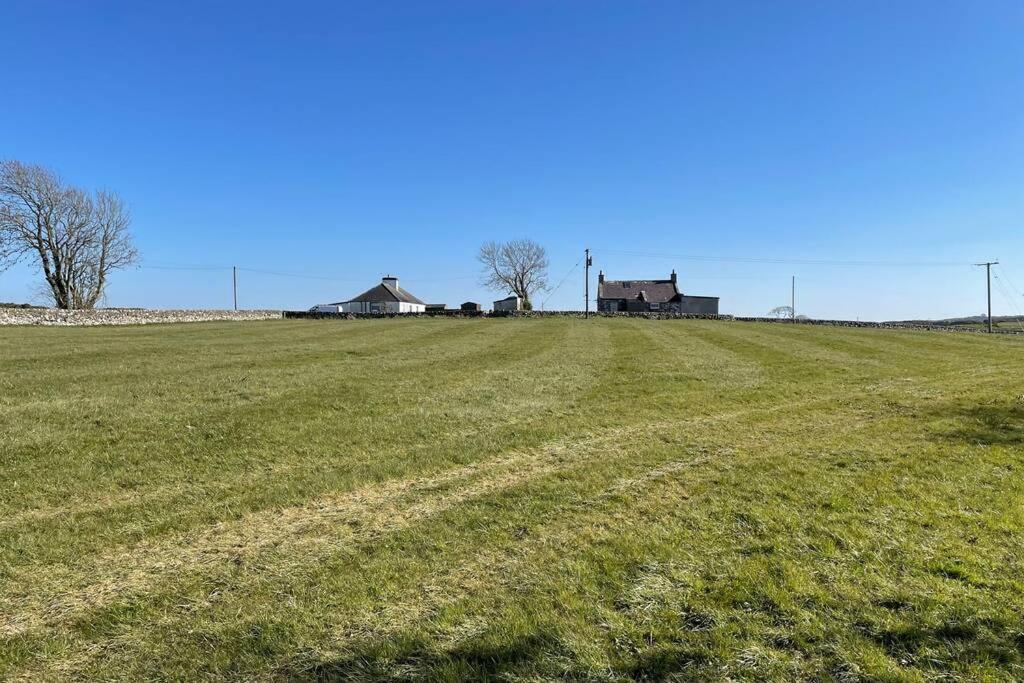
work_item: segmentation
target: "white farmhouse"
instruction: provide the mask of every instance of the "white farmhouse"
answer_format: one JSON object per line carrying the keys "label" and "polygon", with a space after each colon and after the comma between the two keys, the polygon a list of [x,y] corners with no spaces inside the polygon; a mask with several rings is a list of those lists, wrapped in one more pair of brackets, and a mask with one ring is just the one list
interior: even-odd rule
{"label": "white farmhouse", "polygon": [[328,313],[417,313],[424,312],[426,307],[425,303],[407,291],[400,288],[398,278],[389,275],[382,278],[381,283],[348,301],[329,304],[322,304],[314,307],[313,311]]}

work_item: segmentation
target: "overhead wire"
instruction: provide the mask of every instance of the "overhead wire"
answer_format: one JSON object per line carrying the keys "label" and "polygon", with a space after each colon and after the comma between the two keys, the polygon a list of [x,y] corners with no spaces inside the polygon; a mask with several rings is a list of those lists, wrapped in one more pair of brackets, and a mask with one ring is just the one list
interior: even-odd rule
{"label": "overhead wire", "polygon": [[798,265],[890,267],[960,267],[973,265],[967,262],[913,261],[880,261],[858,260],[772,258],[680,254],[661,253],[599,248],[591,251],[607,254],[643,258],[657,258],[692,261],[709,262],[756,263],[769,264]]}
{"label": "overhead wire", "polygon": [[555,288],[549,291],[548,295],[541,303],[541,308],[543,309],[547,302],[554,294],[568,279],[583,261],[585,257],[581,257],[576,263],[565,275]]}
{"label": "overhead wire", "polygon": [[1013,293],[1008,288],[1008,284],[997,274],[992,276],[997,285],[997,289],[1014,311],[1015,315],[1013,316],[1018,326],[1024,333],[1024,323],[1021,318],[1024,317],[1019,306],[1015,300]]}
{"label": "overhead wire", "polygon": [[[280,277],[338,282],[363,282],[368,278],[346,278],[304,273],[287,272],[243,266],[163,263],[159,262],[147,262],[136,267],[148,270],[198,271],[222,270],[227,271],[234,269],[240,272],[246,272]],[[455,276],[444,278],[405,278],[410,282],[426,282],[475,279],[476,276]]]}
{"label": "overhead wire", "polygon": [[[869,260],[813,259],[750,257],[705,255],[600,248],[592,249],[592,253],[643,258],[671,259],[695,262],[819,266],[886,267],[959,267],[973,265],[965,262],[931,261],[891,261]],[[176,271],[228,271],[232,270],[276,277],[344,283],[363,282],[366,278],[350,278],[307,273],[288,272],[256,267],[209,264],[197,264],[155,261],[148,261],[137,266],[142,269]],[[1005,282],[999,282],[1000,291],[1017,313],[1019,325],[1024,329],[1023,316],[1013,293],[1007,294],[1002,288],[1007,285],[1014,292],[1018,291],[1003,267],[999,268]],[[582,257],[569,270],[541,302],[542,309],[577,270],[582,262]],[[435,278],[405,278],[405,282],[437,282],[476,279],[477,276],[466,275]],[[761,279],[753,276],[708,275],[691,277],[696,280],[707,279]]]}
{"label": "overhead wire", "polygon": [[1022,293],[1022,292],[1014,283],[1010,277],[1009,273],[1006,271],[1005,267],[1002,263],[998,263],[998,270],[1003,276],[1006,282],[1015,296]]}

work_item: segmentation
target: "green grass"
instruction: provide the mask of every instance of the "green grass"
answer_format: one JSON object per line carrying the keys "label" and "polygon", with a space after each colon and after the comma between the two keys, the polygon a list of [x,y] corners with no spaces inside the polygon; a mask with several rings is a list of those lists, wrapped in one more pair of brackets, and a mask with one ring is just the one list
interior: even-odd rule
{"label": "green grass", "polygon": [[1024,671],[1024,337],[701,321],[477,319],[464,320],[288,321],[111,328],[0,328],[0,677],[31,679],[520,679],[1021,680]]}

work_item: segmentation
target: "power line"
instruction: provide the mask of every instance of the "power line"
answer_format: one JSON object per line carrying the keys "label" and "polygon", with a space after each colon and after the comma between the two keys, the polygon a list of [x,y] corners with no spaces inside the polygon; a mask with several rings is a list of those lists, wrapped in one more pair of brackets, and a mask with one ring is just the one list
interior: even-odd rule
{"label": "power line", "polygon": [[[238,267],[238,270],[274,276],[339,282],[365,282],[372,278],[340,278],[336,277],[306,274],[291,273],[252,268]],[[454,280],[459,280],[476,279],[476,276],[453,276],[442,278],[420,278],[414,277],[401,279],[406,282],[444,282]]]}
{"label": "power line", "polygon": [[1022,292],[1014,283],[1010,277],[1003,264],[1000,264],[998,271],[1002,273],[1003,277],[1008,285],[1015,296]]}
{"label": "power line", "polygon": [[[356,278],[345,278],[312,274],[287,272],[258,268],[254,268],[242,266],[189,264],[164,264],[157,262],[139,265],[137,268],[149,270],[196,271],[234,270],[279,277],[328,281],[335,282],[365,282],[372,277]],[[441,278],[402,278],[410,282],[441,282],[446,281],[476,279],[477,276],[466,275]]]}
{"label": "power line", "polygon": [[280,277],[340,282],[358,282],[365,281],[365,279],[343,278],[336,277],[284,272],[261,269],[244,267],[238,267],[238,270],[248,272]]}
{"label": "power line", "polygon": [[[1024,333],[1024,322],[1021,321],[1022,315],[1021,310],[1016,301],[1012,293],[1008,290],[1008,286],[997,273],[994,277],[1000,293],[1008,302],[1015,314],[1015,321]],[[1004,270],[1000,268],[1001,273]]]}
{"label": "power line", "polygon": [[148,264],[136,266],[137,269],[152,270],[190,271],[230,270],[232,266],[217,266],[195,265],[163,265]]}
{"label": "power line", "polygon": [[547,302],[554,294],[568,279],[584,260],[582,257],[566,274],[558,284],[556,287],[551,290],[548,295],[541,303],[541,308],[543,309]]}
{"label": "power line", "polygon": [[628,256],[642,258],[652,258],[710,262],[758,263],[765,264],[840,266],[899,267],[961,267],[973,265],[967,262],[885,261],[818,259],[767,258],[676,254],[643,252],[609,249],[595,249],[591,251],[612,255]]}
{"label": "power line", "polygon": [[[285,272],[267,269],[238,266],[224,266],[205,264],[189,264],[158,262],[149,262],[136,266],[140,269],[153,270],[201,272],[224,271],[231,271],[231,278],[232,298],[234,310],[238,310],[238,271],[269,276],[327,282],[342,283],[366,282],[371,278],[344,278],[303,273]],[[443,278],[409,278],[404,281],[413,283],[444,282],[458,280],[476,279],[476,276],[451,276]]]}

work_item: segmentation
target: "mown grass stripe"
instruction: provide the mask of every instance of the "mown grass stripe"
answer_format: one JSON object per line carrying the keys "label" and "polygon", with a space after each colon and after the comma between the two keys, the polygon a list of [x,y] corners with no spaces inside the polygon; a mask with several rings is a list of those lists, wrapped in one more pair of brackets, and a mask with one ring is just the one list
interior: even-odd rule
{"label": "mown grass stripe", "polygon": [[[1017,342],[975,337],[689,321],[598,320],[388,321],[330,324],[307,321],[68,332],[0,330],[0,346],[31,338],[30,362],[3,377],[17,397],[0,444],[0,467],[9,480],[0,527],[0,617],[9,630],[0,649],[0,676],[40,679],[502,678],[642,678],[825,679],[1020,679],[1023,586],[1019,580],[1024,418]],[[90,408],[74,407],[64,432],[47,434],[30,402],[64,409],[53,383],[86,358],[97,380],[73,386],[117,414],[111,424],[75,424]],[[321,428],[346,405],[359,433]],[[248,374],[253,388],[225,398],[221,388]],[[184,418],[200,431],[184,445],[174,430]],[[146,400],[129,400],[124,383],[153,388]],[[180,345],[204,350],[192,375]],[[378,343],[375,334],[395,335],[405,354]],[[71,462],[80,453],[89,456],[65,471],[43,464]],[[117,502],[121,493],[138,494],[142,502]],[[349,369],[349,384],[330,380]]]}

